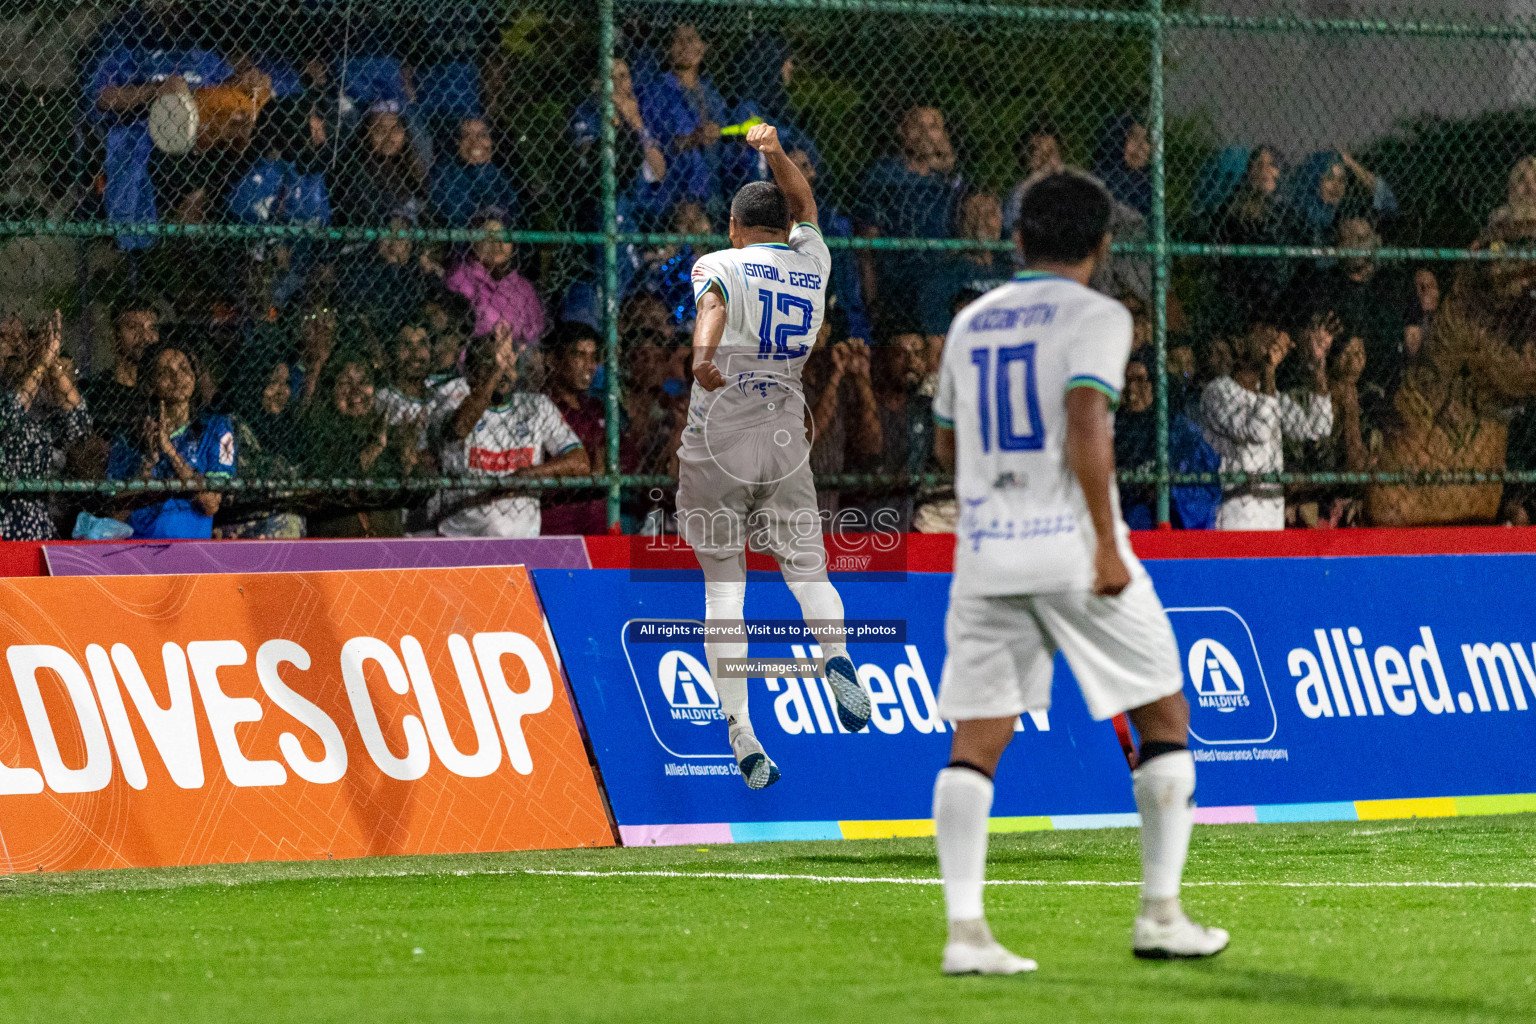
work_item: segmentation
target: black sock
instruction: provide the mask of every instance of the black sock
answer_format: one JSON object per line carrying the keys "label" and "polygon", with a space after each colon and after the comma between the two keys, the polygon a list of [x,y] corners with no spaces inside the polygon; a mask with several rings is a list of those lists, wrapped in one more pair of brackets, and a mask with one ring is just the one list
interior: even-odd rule
{"label": "black sock", "polygon": [[1159,756],[1188,749],[1185,744],[1162,741],[1144,741],[1141,745],[1138,755],[1138,767]]}
{"label": "black sock", "polygon": [[953,760],[945,767],[950,768],[961,768],[969,770],[981,775],[991,781],[994,775],[974,763],[962,760]]}

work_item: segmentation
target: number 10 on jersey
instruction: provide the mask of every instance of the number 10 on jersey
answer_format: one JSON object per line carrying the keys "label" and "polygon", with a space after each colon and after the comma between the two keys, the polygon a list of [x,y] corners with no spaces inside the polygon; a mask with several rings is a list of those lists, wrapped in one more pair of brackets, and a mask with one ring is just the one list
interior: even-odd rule
{"label": "number 10 on jersey", "polygon": [[[793,359],[806,355],[809,347],[803,342],[790,349],[788,343],[789,339],[809,334],[814,308],[809,300],[787,293],[777,293],[760,288],[757,293],[762,306],[759,334],[760,341],[759,358],[781,360]],[[775,304],[779,313],[789,315],[798,312],[800,316],[800,323],[784,322],[773,325]]]}
{"label": "number 10 on jersey", "polygon": [[[977,368],[979,428],[983,453],[989,453],[994,443],[999,451],[1035,451],[1044,448],[1045,437],[1037,395],[1034,342],[1016,346],[1000,348],[978,347],[970,350],[970,362]],[[1021,425],[1026,428],[1022,433],[1017,428]]]}

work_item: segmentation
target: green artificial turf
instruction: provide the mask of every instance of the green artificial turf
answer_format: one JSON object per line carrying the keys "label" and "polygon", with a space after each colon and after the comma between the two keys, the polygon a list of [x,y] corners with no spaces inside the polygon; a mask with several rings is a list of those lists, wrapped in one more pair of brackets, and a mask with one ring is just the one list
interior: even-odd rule
{"label": "green artificial turf", "polygon": [[[931,878],[936,872],[930,839],[564,852],[21,876],[0,879],[0,1021],[370,1021],[876,1021],[1127,1021],[1533,1021],[1536,1012],[1536,888],[1329,887],[1313,883],[1420,881],[1536,882],[1536,815],[1411,821],[1197,828],[1188,880],[1258,884],[1190,887],[1184,902],[1195,918],[1231,929],[1232,948],[1213,962],[1140,963],[1127,950],[1136,888],[1051,885],[990,887],[988,910],[999,939],[1042,964],[1035,976],[945,979],[937,971],[943,932],[940,888],[934,886],[708,878],[552,876],[526,871],[672,871]],[[1135,880],[1139,868],[1134,830],[994,835],[992,877],[1049,881]]]}

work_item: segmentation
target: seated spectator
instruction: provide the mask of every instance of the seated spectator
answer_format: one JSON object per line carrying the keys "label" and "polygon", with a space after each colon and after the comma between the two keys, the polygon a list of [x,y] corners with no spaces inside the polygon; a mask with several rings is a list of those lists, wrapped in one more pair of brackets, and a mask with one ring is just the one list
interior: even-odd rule
{"label": "seated spectator", "polygon": [[[250,480],[275,481],[299,476],[305,442],[297,411],[300,380],[294,367],[279,358],[265,357],[247,366],[234,390],[234,426],[241,473]],[[255,492],[226,494],[214,528],[215,539],[296,539],[305,536],[305,518],[287,507],[288,495],[278,492]]]}
{"label": "seated spectator", "polygon": [[689,366],[691,342],[677,332],[665,306],[655,297],[644,293],[627,302],[621,313],[622,426],[621,465],[623,473],[675,476],[676,454],[685,423],[691,385]]}
{"label": "seated spectator", "polygon": [[[820,157],[815,142],[796,122],[788,91],[797,63],[783,35],[772,33],[753,38],[747,45],[738,74],[734,77],[736,101],[730,115],[731,123],[740,124],[754,117],[776,126],[781,144],[786,153],[802,150],[812,163],[819,163]],[[724,196],[730,197],[748,181],[773,179],[762,156],[744,144],[742,136],[731,142],[723,143]]]}
{"label": "seated spectator", "polygon": [[[881,422],[872,386],[870,349],[863,339],[848,337],[848,318],[839,307],[830,306],[826,313],[815,345],[807,359],[802,377],[811,423],[811,468],[818,478],[843,474],[848,464],[862,464],[879,456],[882,449]],[[818,508],[831,515],[834,529],[845,525],[834,516],[842,508],[839,491],[818,487]]]}
{"label": "seated spectator", "polygon": [[[668,167],[662,148],[644,121],[631,79],[629,65],[623,60],[615,59],[612,72],[615,139],[615,173],[624,206],[651,212],[662,210],[667,201],[664,188]],[[577,107],[568,127],[576,162],[575,224],[580,231],[602,230],[601,114],[603,105],[599,82],[592,94]]]}
{"label": "seated spectator", "polygon": [[[227,194],[228,213],[244,224],[326,227],[331,223],[330,192],[327,176],[332,149],[329,143],[335,119],[331,101],[319,95],[323,84],[307,72],[299,80],[299,91],[276,99],[258,125],[251,146],[257,156]],[[325,247],[309,239],[262,238],[249,247],[252,307],[282,309],[301,291],[319,262]]]}
{"label": "seated spectator", "polygon": [[1312,154],[1298,169],[1287,202],[1286,241],[1291,244],[1310,246],[1326,246],[1334,244],[1341,221],[1353,217],[1367,217],[1376,224],[1397,213],[1397,201],[1385,178],[1367,169],[1347,153],[1331,150]]}
{"label": "seated spectator", "polygon": [[494,95],[497,75],[481,72],[481,61],[495,52],[500,41],[497,12],[494,5],[479,3],[454,3],[433,6],[423,17],[410,76],[416,111],[430,123],[447,122],[463,118],[485,116],[487,94]]}
{"label": "seated spectator", "polygon": [[422,307],[420,320],[427,329],[431,354],[427,382],[428,388],[434,392],[455,379],[462,382],[461,360],[469,338],[474,319],[474,310],[470,300],[456,292],[440,292],[425,302]]}
{"label": "seated spectator", "polygon": [[[327,366],[318,400],[305,411],[305,457],[308,476],[339,481],[353,479],[392,480],[408,477],[417,467],[419,455],[418,433],[409,427],[391,430],[383,410],[376,405],[373,370],[367,357],[344,351]],[[343,495],[313,511],[307,518],[308,534],[313,537],[402,537],[403,521],[398,492],[357,490]]]}
{"label": "seated spectator", "polygon": [[111,448],[107,470],[108,478],[120,480],[173,480],[192,486],[164,500],[130,494],[122,503],[129,509],[126,519],[136,539],[211,539],[214,515],[219,511],[222,495],[217,491],[197,491],[196,486],[208,480],[229,479],[236,475],[237,446],[232,423],[227,416],[203,412],[199,394],[200,365],[196,355],[188,346],[165,342],[147,353],[138,372],[140,429],[118,438]]}
{"label": "seated spectator", "polygon": [[[77,389],[60,351],[63,336],[61,315],[56,311],[49,320],[30,336],[18,317],[10,313],[0,324],[0,375],[5,383],[0,393],[0,478],[13,481],[56,478],[62,454],[89,434],[89,412]],[[47,496],[12,493],[0,497],[0,540],[50,540],[56,536]]]}
{"label": "seated spectator", "polygon": [[453,156],[437,160],[431,175],[430,195],[438,221],[448,227],[467,227],[477,212],[493,208],[501,210],[507,225],[516,224],[520,207],[517,190],[502,169],[493,160],[493,144],[489,126],[483,118],[473,117],[459,121]]}
{"label": "seated spectator", "polygon": [[[666,244],[632,251],[639,262],[633,269],[631,287],[657,297],[666,305],[673,328],[686,329],[696,317],[691,277],[693,266],[699,254],[692,243],[671,242]],[[680,235],[708,235],[716,231],[703,206],[697,203],[681,202],[675,208],[669,230]]]}
{"label": "seated spectator", "polygon": [[[914,107],[907,111],[898,128],[899,155],[882,158],[869,169],[862,182],[858,232],[861,237],[947,238],[951,235],[963,182],[955,170],[955,157],[941,111],[931,107]],[[860,249],[862,293],[867,310],[874,314],[880,309],[882,294],[895,303],[899,297],[919,294],[933,261],[925,252],[907,250],[884,251],[876,255],[873,250]]]}
{"label": "seated spectator", "polygon": [[80,387],[86,404],[90,410],[96,433],[109,445],[121,438],[137,433],[142,424],[143,412],[137,386],[140,363],[145,352],[159,343],[159,319],[152,303],[144,300],[130,299],[119,305],[113,318],[113,359],[111,365],[98,368]]}
{"label": "seated spectator", "polygon": [[[537,342],[545,330],[544,310],[532,284],[517,271],[514,264],[515,245],[495,237],[485,237],[471,244],[467,257],[446,276],[444,283],[447,289],[468,298],[474,310],[474,335],[488,335],[497,324],[506,324],[511,330],[511,336],[521,349]],[[479,214],[469,223],[472,229],[492,236],[505,230],[506,224],[500,215],[492,211]]]}
{"label": "seated spectator", "polygon": [[438,531],[443,536],[535,537],[542,531],[538,496],[516,490],[517,479],[589,475],[590,468],[587,453],[552,401],[544,395],[514,390],[517,382],[517,350],[505,326],[493,334],[476,337],[468,349],[466,371],[470,393],[440,427],[439,462],[446,476],[496,477],[502,485],[494,489],[451,492],[444,496]]}
{"label": "seated spectator", "polygon": [[[940,349],[951,324],[953,300],[963,291],[984,293],[1006,282],[1012,275],[1012,257],[995,249],[977,249],[942,254],[933,259],[921,291],[918,306],[922,329]],[[995,243],[1001,241],[1002,221],[1001,204],[993,193],[977,192],[967,197],[960,206],[959,237],[978,242]]]}
{"label": "seated spectator", "polygon": [[1135,114],[1126,113],[1111,121],[1095,154],[1094,173],[1102,181],[1115,201],[1134,210],[1144,218],[1151,214],[1152,192],[1149,170],[1151,155],[1151,140],[1145,123]]}
{"label": "seated spectator", "polygon": [[338,332],[338,318],[335,310],[316,298],[299,314],[296,369],[301,381],[301,404],[306,407],[314,401],[327,365],[335,349]]}
{"label": "seated spectator", "polygon": [[[1525,468],[1530,454],[1510,447],[1511,412],[1536,398],[1536,352],[1519,329],[1511,329],[1501,310],[1504,300],[1476,265],[1467,265],[1442,305],[1420,352],[1393,399],[1392,414],[1385,425],[1382,449],[1373,468],[1386,473],[1413,473],[1431,471],[1484,471],[1506,467]],[[1494,482],[1477,484],[1370,485],[1365,490],[1366,521],[1372,526],[1427,526],[1494,523],[1499,516],[1505,487]]]}
{"label": "seated spectator", "polygon": [[1010,194],[1003,210],[1003,232],[1010,238],[1015,230],[1024,192],[1036,178],[1060,171],[1066,167],[1060,133],[1049,114],[1043,112],[1027,128],[1018,141],[1016,156],[1024,175]]}
{"label": "seated spectator", "polygon": [[727,118],[724,101],[701,71],[708,47],[693,24],[683,22],[673,30],[669,51],[670,70],[652,79],[639,94],[639,107],[644,120],[667,159],[668,197],[719,207],[723,205],[720,176],[721,144],[720,128]]}
{"label": "seated spectator", "polygon": [[[1274,149],[1260,145],[1249,152],[1243,173],[1231,197],[1217,207],[1212,219],[1211,240],[1221,245],[1278,245],[1287,243],[1286,211],[1280,200],[1279,186],[1282,170]],[[1219,318],[1214,328],[1222,334],[1250,323],[1277,317],[1282,313],[1281,297],[1289,285],[1294,264],[1286,260],[1237,258],[1220,260],[1215,269],[1214,289],[1221,297]]]}
{"label": "seated spectator", "polygon": [[[218,54],[200,45],[190,11],[181,4],[161,3],[127,13],[112,30],[102,33],[90,70],[88,91],[92,106],[89,119],[105,137],[104,198],[108,220],[123,223],[157,222],[162,209],[176,219],[201,220],[210,195],[222,195],[224,179],[233,167],[195,146],[182,155],[161,152],[150,139],[147,114],[153,101],[164,94],[177,94],[194,104],[197,91],[217,86],[236,76],[235,69]],[[153,236],[122,236],[117,242],[125,250],[152,246]],[[264,75],[250,67],[239,84],[260,92]]]}
{"label": "seated spectator", "polygon": [[[932,457],[933,438],[932,399],[922,388],[931,371],[929,343],[918,324],[909,320],[891,320],[884,323],[878,345],[871,351],[871,381],[880,427],[880,450],[871,458],[860,460],[857,471],[911,477],[928,471]],[[877,494],[862,496],[860,503],[864,527],[875,532],[910,532],[916,505],[916,491],[908,485],[879,485]]]}
{"label": "seated spectator", "polygon": [[386,99],[369,108],[356,148],[344,157],[336,191],[333,213],[340,224],[357,226],[375,226],[398,216],[410,220],[419,219],[425,210],[426,188],[426,168],[416,150],[409,142],[406,122],[399,103]]}
{"label": "seated spectator", "polygon": [[[602,350],[598,332],[585,324],[568,322],[559,324],[544,343],[547,374],[544,393],[554,404],[567,424],[577,436],[588,456],[592,476],[605,473],[607,449],[606,406],[603,398],[590,393],[593,377],[600,363]],[[607,510],[604,492],[595,490],[545,492],[541,500],[542,533],[549,535],[598,535],[607,533]]]}
{"label": "seated spectator", "polygon": [[[410,427],[392,430],[375,402],[372,361],[360,353],[344,352],[327,365],[317,401],[304,411],[304,459],[307,476],[323,479],[371,479],[375,481],[394,481],[414,474],[419,461],[418,433]],[[333,496],[307,517],[310,537],[398,537],[405,533],[398,490],[357,490]]]}
{"label": "seated spectator", "polygon": [[[1114,440],[1116,470],[1154,472],[1157,467],[1155,400],[1148,354],[1133,355],[1127,367],[1120,405],[1115,415]],[[1183,412],[1170,406],[1168,426],[1170,472],[1179,474],[1216,473],[1220,468],[1220,456],[1209,446],[1199,428]],[[1170,497],[1170,521],[1176,529],[1213,529],[1222,494],[1219,484],[1172,486]],[[1130,484],[1121,486],[1120,498],[1123,517],[1130,529],[1147,530],[1157,528],[1156,485]]]}
{"label": "seated spectator", "polygon": [[[1220,454],[1222,473],[1274,473],[1284,470],[1284,439],[1313,440],[1326,436],[1333,427],[1333,412],[1324,368],[1326,349],[1309,353],[1314,371],[1310,391],[1300,403],[1278,392],[1275,374],[1292,347],[1290,336],[1268,325],[1258,325],[1235,342],[1233,371],[1210,382],[1202,393],[1199,417],[1209,443]],[[1277,530],[1285,528],[1284,487],[1274,483],[1227,484],[1216,520],[1217,530]],[[1314,342],[1326,335],[1313,334]]]}
{"label": "seated spectator", "polygon": [[384,416],[385,425],[402,433],[414,432],[417,436],[417,449],[425,449],[427,441],[426,432],[434,396],[426,383],[431,355],[426,328],[416,323],[406,323],[396,331],[389,355],[389,382],[375,391],[375,403]]}
{"label": "seated spectator", "polygon": [[[1333,412],[1333,425],[1327,436],[1310,441],[1293,441],[1287,443],[1287,462],[1303,473],[1365,472],[1370,468],[1372,446],[1381,443],[1372,412],[1363,412],[1358,385],[1368,362],[1365,343],[1356,335],[1339,344],[1318,343],[1314,350],[1327,352],[1327,375]],[[1347,485],[1311,484],[1293,488],[1287,494],[1287,525],[1306,528],[1337,528],[1361,525],[1363,512],[1360,487]],[[1305,345],[1304,352],[1315,348]]]}
{"label": "seated spectator", "polygon": [[[1358,338],[1363,344],[1364,376],[1360,379],[1361,395],[1368,417],[1374,420],[1383,414],[1408,365],[1408,326],[1402,315],[1406,285],[1392,273],[1379,272],[1375,261],[1367,257],[1347,257],[1327,269],[1302,272],[1288,297],[1287,306],[1305,320],[1298,327],[1327,323],[1333,335],[1345,343]],[[1341,223],[1337,245],[1351,249],[1377,249],[1382,240],[1363,218],[1348,218]],[[1281,380],[1283,390],[1290,382]]]}
{"label": "seated spectator", "polygon": [[[863,298],[860,265],[854,250],[840,247],[832,250],[832,272],[827,282],[827,301],[829,310],[834,303],[845,312],[848,323],[848,336],[866,342],[873,333]],[[816,196],[819,211],[818,222],[825,238],[854,238],[856,224],[852,218],[838,207],[831,196],[818,192]],[[820,175],[819,161],[811,150],[793,148],[785,151],[814,190]]]}
{"label": "seated spectator", "polygon": [[[391,337],[420,310],[434,282],[430,259],[416,254],[416,244],[409,238],[384,236],[361,252],[337,261],[337,291],[348,313],[364,318],[378,337]],[[394,216],[383,225],[394,231],[405,232],[417,229],[417,221],[403,216]]]}

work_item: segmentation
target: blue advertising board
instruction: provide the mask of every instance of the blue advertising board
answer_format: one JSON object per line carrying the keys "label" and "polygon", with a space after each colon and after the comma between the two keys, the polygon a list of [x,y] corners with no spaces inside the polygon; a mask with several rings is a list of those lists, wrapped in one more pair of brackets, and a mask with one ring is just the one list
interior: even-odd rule
{"label": "blue advertising board", "polygon": [[[1299,820],[1536,809],[1536,763],[1529,756],[1536,734],[1536,605],[1524,598],[1536,584],[1536,555],[1159,561],[1147,563],[1174,626],[1185,673],[1202,821]],[[922,833],[929,817],[934,773],[947,762],[950,728],[935,713],[949,575],[912,573],[902,581],[839,584],[849,618],[905,618],[907,635],[898,642],[853,644],[850,651],[875,705],[871,725],[857,735],[842,731],[824,682],[802,679],[751,679],[752,722],[784,778],[765,792],[748,791],[736,773],[701,643],[637,641],[632,622],[703,619],[701,583],[635,581],[623,570],[543,570],[533,573],[626,842],[704,841]],[[1127,766],[1111,726],[1090,719],[1061,659],[1050,712],[1023,716],[999,771],[994,828],[1036,828],[1134,823]],[[752,620],[796,618],[799,609],[783,583],[766,573],[749,587],[747,613]],[[807,657],[818,653],[808,642],[753,643],[753,657]]]}

